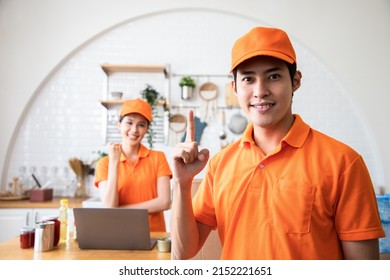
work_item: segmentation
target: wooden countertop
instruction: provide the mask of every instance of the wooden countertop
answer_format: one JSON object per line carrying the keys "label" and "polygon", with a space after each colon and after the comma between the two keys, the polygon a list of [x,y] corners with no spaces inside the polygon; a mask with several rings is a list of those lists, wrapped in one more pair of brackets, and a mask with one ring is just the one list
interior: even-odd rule
{"label": "wooden countertop", "polygon": [[[51,251],[35,253],[33,248],[25,249],[20,249],[19,238],[18,236],[8,241],[0,244],[0,260],[171,260],[171,253],[166,253],[158,252],[156,246],[151,250],[90,250],[80,249],[76,240],[71,239],[68,243],[61,243]],[[169,233],[163,232],[152,232],[150,237],[159,238],[164,238],[169,236]],[[380,259],[383,260],[390,260],[390,254],[381,254]]]}
{"label": "wooden countertop", "polygon": [[[156,247],[149,251],[106,250],[82,250],[78,248],[77,241],[70,240],[68,244],[59,244],[53,251],[38,253],[34,253],[33,249],[20,249],[18,236],[6,242],[0,244],[0,259],[17,260],[43,259],[64,260],[86,260],[127,259],[150,260],[154,259],[159,260],[167,260],[171,258],[171,253],[161,253],[157,251]],[[82,202],[89,198],[55,197],[51,200],[42,202],[30,202],[29,200],[5,201],[0,201],[0,209],[15,208],[58,208],[60,204],[60,200],[64,198],[69,199],[69,205],[71,208],[78,207],[82,207]],[[162,238],[169,236],[169,233],[163,233],[152,233],[152,237]],[[381,254],[381,260],[390,260],[390,253],[388,254]],[[194,180],[195,191],[202,180]]]}
{"label": "wooden countertop", "polygon": [[78,207],[82,207],[82,202],[90,197],[83,198],[61,197],[53,197],[53,199],[48,201],[38,202],[32,202],[28,199],[22,200],[17,200],[11,201],[1,200],[0,203],[0,209],[2,208],[6,209],[7,208],[58,208],[60,205],[60,200],[65,198],[69,200],[69,207],[72,208]]}
{"label": "wooden countertop", "polygon": [[[20,249],[19,236],[1,244],[0,245],[0,260],[171,260],[171,253],[165,253],[157,251],[157,245],[151,250],[92,250],[80,249],[76,240],[71,239],[68,243],[61,243],[52,250],[45,252],[34,252],[34,248],[24,249]],[[162,232],[152,232],[150,237],[161,238],[168,237],[170,233]]]}

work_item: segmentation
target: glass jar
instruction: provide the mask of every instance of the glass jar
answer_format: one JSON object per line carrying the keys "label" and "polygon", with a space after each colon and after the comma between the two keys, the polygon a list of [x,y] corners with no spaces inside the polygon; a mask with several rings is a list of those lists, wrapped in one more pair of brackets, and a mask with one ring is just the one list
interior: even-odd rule
{"label": "glass jar", "polygon": [[32,227],[22,227],[20,230],[20,248],[25,249],[34,247],[34,245],[35,229]]}

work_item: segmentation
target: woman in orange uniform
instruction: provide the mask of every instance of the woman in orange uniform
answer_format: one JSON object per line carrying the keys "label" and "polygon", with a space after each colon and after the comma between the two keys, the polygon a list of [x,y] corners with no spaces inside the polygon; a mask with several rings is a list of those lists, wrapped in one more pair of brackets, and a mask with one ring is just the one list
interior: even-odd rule
{"label": "woman in orange uniform", "polygon": [[141,99],[127,100],[122,106],[120,113],[120,118],[118,124],[122,139],[121,144],[108,143],[109,149],[108,156],[104,157],[98,161],[95,172],[95,186],[99,188],[101,193],[101,197],[104,207],[139,208],[148,209],[150,226],[151,231],[166,231],[164,216],[163,211],[169,209],[170,205],[170,180],[173,176],[164,153],[160,151],[150,150],[141,143],[148,130],[152,117],[152,111],[150,105]]}

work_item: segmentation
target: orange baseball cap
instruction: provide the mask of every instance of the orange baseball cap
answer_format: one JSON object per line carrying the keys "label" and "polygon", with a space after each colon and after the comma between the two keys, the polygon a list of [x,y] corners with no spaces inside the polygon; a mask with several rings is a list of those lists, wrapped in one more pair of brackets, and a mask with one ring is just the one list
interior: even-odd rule
{"label": "orange baseball cap", "polygon": [[271,56],[282,60],[292,64],[296,62],[296,55],[293,47],[287,34],[282,30],[274,28],[262,27],[255,27],[236,41],[232,49],[231,71],[244,61],[256,56]]}
{"label": "orange baseball cap", "polygon": [[127,115],[131,113],[137,113],[142,115],[143,116],[150,122],[152,121],[152,111],[150,106],[147,102],[137,98],[138,99],[129,100],[125,101],[125,102],[122,106],[120,111],[120,115],[121,117]]}

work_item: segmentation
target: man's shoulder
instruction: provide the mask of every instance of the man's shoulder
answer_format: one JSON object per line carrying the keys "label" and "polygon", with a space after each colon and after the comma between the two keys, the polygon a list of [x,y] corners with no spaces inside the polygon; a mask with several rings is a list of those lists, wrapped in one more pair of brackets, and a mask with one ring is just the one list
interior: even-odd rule
{"label": "man's shoulder", "polygon": [[314,141],[316,142],[317,146],[321,147],[325,151],[337,151],[338,153],[349,154],[355,156],[359,155],[358,154],[356,150],[355,150],[350,146],[346,143],[341,141],[334,137],[324,133],[315,129],[311,128],[311,132],[313,140]]}

